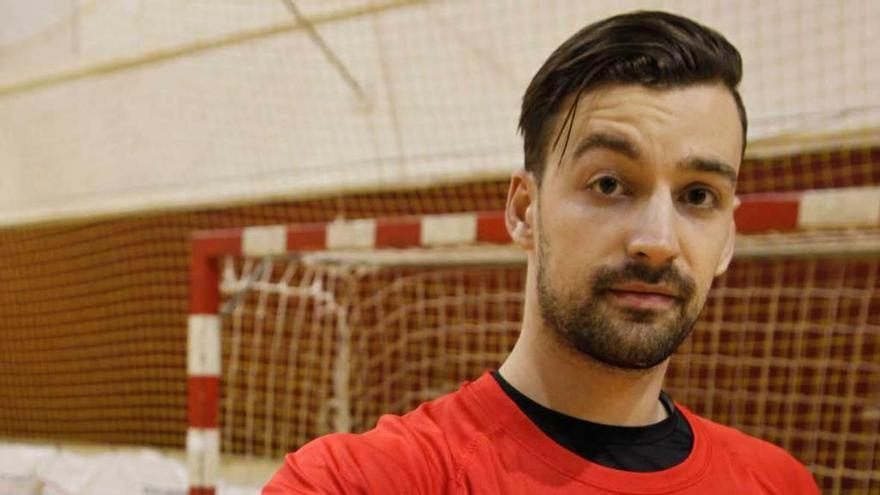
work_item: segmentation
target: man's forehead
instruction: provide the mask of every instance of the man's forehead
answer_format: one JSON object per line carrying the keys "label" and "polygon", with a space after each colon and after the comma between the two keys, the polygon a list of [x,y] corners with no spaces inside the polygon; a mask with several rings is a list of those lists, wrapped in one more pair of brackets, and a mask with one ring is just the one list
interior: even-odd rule
{"label": "man's forehead", "polygon": [[557,114],[555,133],[551,138],[548,156],[550,163],[562,164],[575,158],[592,148],[604,148],[617,151],[636,160],[653,141],[663,141],[665,153],[676,154],[681,159],[690,154],[700,156],[709,155],[712,159],[729,163],[735,170],[739,169],[742,151],[742,131],[735,102],[729,91],[721,84],[707,84],[668,89],[647,88],[639,85],[609,86],[585,93],[578,101],[571,121],[563,127],[565,116],[575,103],[573,94],[566,99]]}

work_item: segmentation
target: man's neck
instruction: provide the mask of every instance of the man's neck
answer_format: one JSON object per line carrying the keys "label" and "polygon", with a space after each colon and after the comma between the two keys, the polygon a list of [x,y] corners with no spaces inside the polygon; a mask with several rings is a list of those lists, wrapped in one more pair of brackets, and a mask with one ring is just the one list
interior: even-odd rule
{"label": "man's neck", "polygon": [[668,416],[659,399],[668,360],[649,370],[639,371],[618,370],[599,363],[566,346],[548,333],[549,329],[526,327],[529,322],[524,322],[524,327],[516,345],[499,370],[501,374],[512,386],[537,403],[564,414],[597,423],[624,426],[642,426],[656,423]]}

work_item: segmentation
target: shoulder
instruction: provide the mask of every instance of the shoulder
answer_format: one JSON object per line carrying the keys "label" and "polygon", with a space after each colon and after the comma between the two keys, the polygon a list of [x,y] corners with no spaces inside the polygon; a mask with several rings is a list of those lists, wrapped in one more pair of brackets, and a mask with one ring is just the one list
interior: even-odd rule
{"label": "shoulder", "polygon": [[[479,430],[477,406],[464,395],[466,391],[462,389],[421,405],[415,410],[404,415],[383,415],[373,429],[361,434],[336,433],[323,436],[310,442],[295,452],[286,456],[284,465],[265,489],[264,494],[301,493],[346,493],[353,490],[365,493],[437,493],[446,491],[446,483],[453,479],[457,460],[470,440]],[[298,491],[290,491],[290,487],[297,487]]]}
{"label": "shoulder", "polygon": [[714,448],[719,448],[728,454],[746,463],[773,468],[780,467],[790,467],[794,465],[803,468],[801,464],[782,448],[772,443],[746,434],[734,428],[720,424],[702,417],[693,414],[690,416],[697,420],[711,439]]}
{"label": "shoulder", "polygon": [[812,475],[804,465],[784,449],[770,442],[746,434],[734,428],[720,424],[686,410],[688,419],[698,423],[716,453],[712,458],[730,463],[732,469],[743,472],[762,484],[783,489],[788,493],[819,493]]}

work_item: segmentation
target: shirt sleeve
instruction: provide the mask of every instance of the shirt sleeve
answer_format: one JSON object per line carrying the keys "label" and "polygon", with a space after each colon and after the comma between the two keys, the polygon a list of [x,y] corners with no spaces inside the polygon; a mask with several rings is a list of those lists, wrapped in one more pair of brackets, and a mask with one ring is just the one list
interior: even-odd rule
{"label": "shirt sleeve", "polygon": [[442,492],[447,478],[437,465],[446,463],[437,460],[434,451],[437,446],[435,441],[425,442],[421,435],[413,432],[395,417],[384,417],[378,428],[363,434],[330,434],[312,441],[295,452],[285,455],[284,464],[263,489],[262,495],[315,494],[359,494],[404,495],[438,493]]}
{"label": "shirt sleeve", "polygon": [[763,448],[755,449],[752,456],[753,468],[761,472],[760,479],[770,482],[769,486],[774,486],[781,494],[814,495],[821,495],[818,486],[811,472],[798,460],[789,453],[777,446],[768,442],[761,441]]}
{"label": "shirt sleeve", "polygon": [[794,473],[792,487],[791,493],[794,493],[808,495],[821,495],[817,484],[811,472],[803,465],[795,459],[791,458],[793,465],[792,470]]}

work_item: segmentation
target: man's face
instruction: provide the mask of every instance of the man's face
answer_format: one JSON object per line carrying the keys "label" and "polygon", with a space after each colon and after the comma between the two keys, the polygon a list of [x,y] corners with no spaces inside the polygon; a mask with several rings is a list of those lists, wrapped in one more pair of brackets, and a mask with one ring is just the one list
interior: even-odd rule
{"label": "man's face", "polygon": [[636,86],[611,87],[587,93],[578,105],[567,150],[560,163],[561,141],[546,158],[545,173],[537,199],[537,283],[539,307],[544,321],[563,342],[595,360],[619,369],[648,369],[665,361],[688,335],[703,306],[714,276],[725,270],[732,249],[735,178],[741,161],[742,129],[731,92],[720,85],[697,85],[673,90],[659,90]]}

